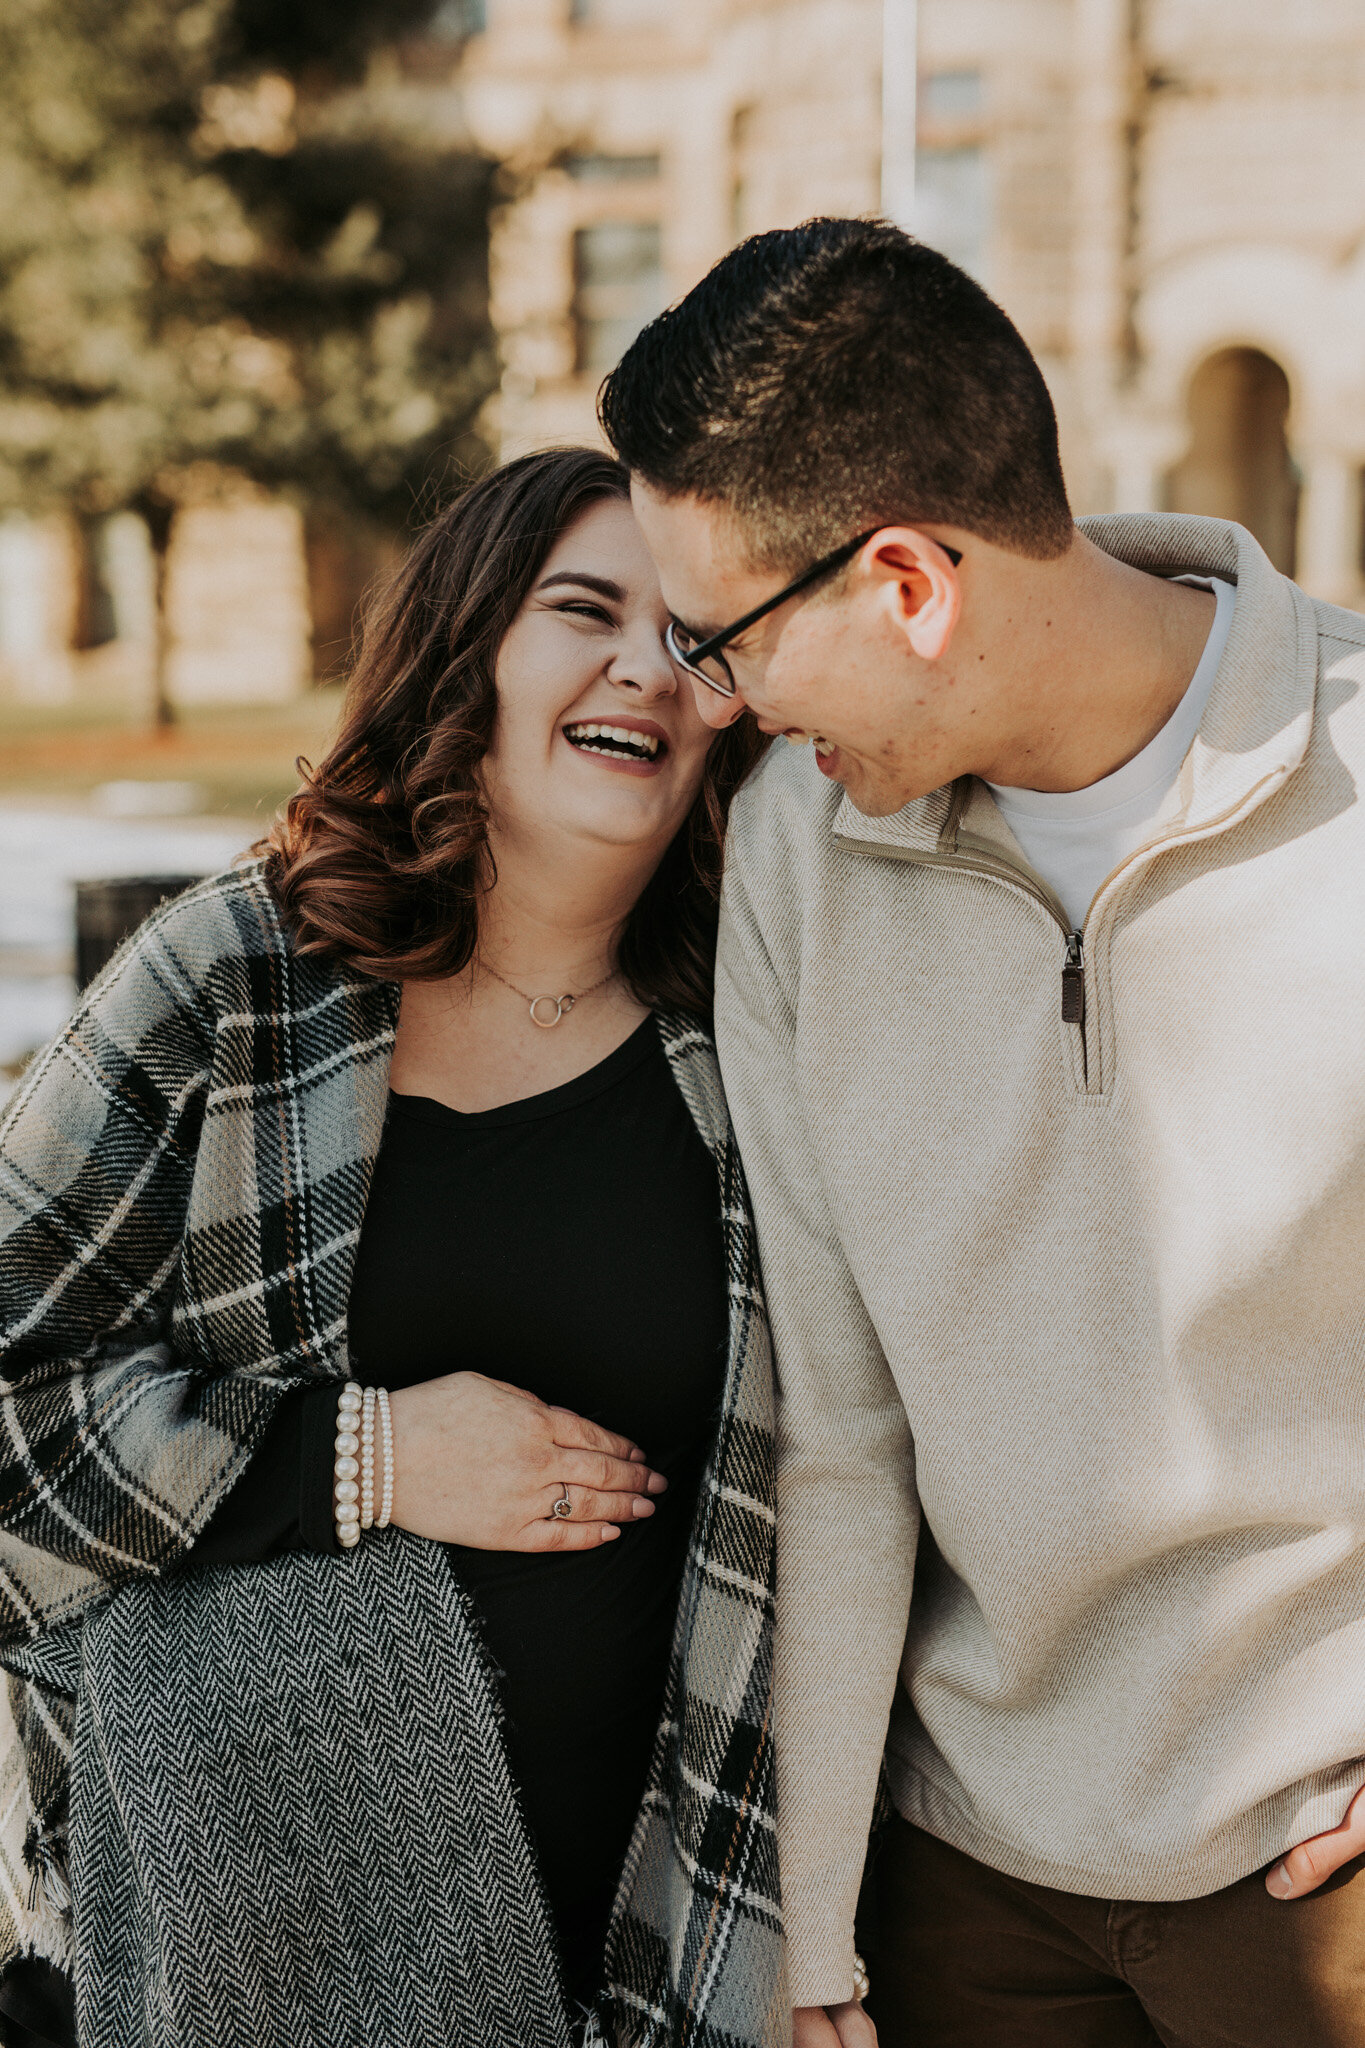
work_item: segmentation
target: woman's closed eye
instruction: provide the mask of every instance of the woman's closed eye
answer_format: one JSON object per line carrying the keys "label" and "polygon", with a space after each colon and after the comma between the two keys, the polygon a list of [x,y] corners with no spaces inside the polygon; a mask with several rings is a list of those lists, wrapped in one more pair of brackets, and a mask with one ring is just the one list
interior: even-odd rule
{"label": "woman's closed eye", "polygon": [[568,601],[557,605],[553,608],[562,613],[578,616],[614,628],[618,622],[614,615],[604,606],[588,599]]}

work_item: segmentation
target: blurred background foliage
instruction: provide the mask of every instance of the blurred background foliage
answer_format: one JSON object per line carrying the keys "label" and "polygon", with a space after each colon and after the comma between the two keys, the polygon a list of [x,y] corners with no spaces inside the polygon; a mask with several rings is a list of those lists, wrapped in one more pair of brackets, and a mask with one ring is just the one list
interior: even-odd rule
{"label": "blurred background foliage", "polygon": [[485,156],[385,124],[382,106],[355,89],[376,51],[422,31],[441,9],[422,0],[0,0],[0,514],[64,509],[90,521],[127,508],[145,519],[162,574],[174,512],[228,473],[295,497],[309,518],[379,537],[399,530],[434,483],[487,462],[476,419],[496,375],[488,318],[487,245],[498,172]]}

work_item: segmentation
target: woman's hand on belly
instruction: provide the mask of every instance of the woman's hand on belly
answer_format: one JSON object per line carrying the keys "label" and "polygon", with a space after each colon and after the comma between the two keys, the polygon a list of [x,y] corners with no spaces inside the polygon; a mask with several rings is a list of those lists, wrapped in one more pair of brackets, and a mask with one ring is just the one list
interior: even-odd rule
{"label": "woman's hand on belly", "polygon": [[[479,1549],[528,1552],[590,1549],[619,1536],[619,1525],[650,1516],[668,1480],[650,1468],[640,1447],[564,1409],[551,1407],[525,1391],[472,1372],[459,1372],[402,1389],[391,1394],[394,1468],[392,1522],[418,1536]],[[567,1494],[572,1513],[560,1519],[552,1509]]]}

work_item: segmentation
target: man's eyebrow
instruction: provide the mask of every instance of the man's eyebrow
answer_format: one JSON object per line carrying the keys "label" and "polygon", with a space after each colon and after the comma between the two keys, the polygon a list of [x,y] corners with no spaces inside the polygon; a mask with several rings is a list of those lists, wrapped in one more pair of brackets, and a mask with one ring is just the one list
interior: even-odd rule
{"label": "man's eyebrow", "polygon": [[537,586],[536,590],[543,590],[562,585],[576,585],[590,589],[616,603],[624,602],[626,595],[624,588],[610,579],[597,576],[588,572],[562,571],[543,578]]}

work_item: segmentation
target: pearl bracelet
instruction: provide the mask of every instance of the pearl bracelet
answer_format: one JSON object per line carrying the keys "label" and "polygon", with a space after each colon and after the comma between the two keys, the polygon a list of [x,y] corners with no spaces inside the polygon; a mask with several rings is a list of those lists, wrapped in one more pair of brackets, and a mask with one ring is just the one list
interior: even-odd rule
{"label": "pearl bracelet", "polygon": [[373,1528],[374,1516],[374,1439],[375,1389],[367,1386],[363,1391],[360,1428],[360,1480],[359,1525],[362,1532]]}
{"label": "pearl bracelet", "polygon": [[870,1983],[863,1957],[855,1951],[853,1959],[853,1986],[855,1999],[860,2003],[866,2000],[870,1990]]}
{"label": "pearl bracelet", "polygon": [[357,1426],[362,1411],[363,1397],[361,1388],[352,1381],[342,1387],[338,1403],[334,1459],[334,1515],[337,1537],[343,1548],[353,1548],[359,1541],[361,1512],[358,1502],[360,1491],[357,1481],[361,1470],[356,1454],[361,1447]]}
{"label": "pearl bracelet", "polygon": [[380,1511],[376,1519],[376,1525],[380,1530],[389,1527],[393,1500],[394,1472],[392,1422],[388,1389],[381,1386],[376,1389],[382,1453],[382,1485]]}
{"label": "pearl bracelet", "polygon": [[[394,1492],[393,1431],[388,1389],[365,1386],[349,1381],[342,1388],[338,1401],[334,1465],[334,1517],[338,1542],[347,1549],[357,1546],[362,1530],[389,1528]],[[376,1475],[376,1440],[381,1462]]]}

